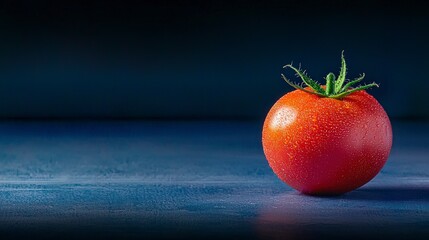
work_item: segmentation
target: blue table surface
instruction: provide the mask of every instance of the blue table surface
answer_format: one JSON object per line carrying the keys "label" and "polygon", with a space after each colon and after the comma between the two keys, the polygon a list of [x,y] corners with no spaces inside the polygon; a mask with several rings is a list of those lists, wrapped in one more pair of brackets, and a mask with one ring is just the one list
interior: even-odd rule
{"label": "blue table surface", "polygon": [[110,237],[127,238],[204,238],[291,239],[330,237],[365,237],[416,238],[429,239],[429,125],[424,123],[393,122],[394,143],[390,158],[380,174],[366,185],[345,195],[334,197],[311,197],[300,194],[286,185],[277,178],[267,164],[261,146],[261,122],[235,121],[169,121],[65,122],[39,122],[7,121],[0,124],[0,238],[35,237],[60,239],[59,236],[78,239],[90,236],[94,239]]}

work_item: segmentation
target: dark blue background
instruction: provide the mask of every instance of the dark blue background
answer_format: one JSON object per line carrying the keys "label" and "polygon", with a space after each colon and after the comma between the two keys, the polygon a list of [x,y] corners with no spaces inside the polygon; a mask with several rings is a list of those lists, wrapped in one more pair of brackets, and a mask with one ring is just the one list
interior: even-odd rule
{"label": "dark blue background", "polygon": [[[422,1],[291,1],[165,1],[68,1],[1,1],[0,10],[0,117],[5,118],[208,118],[263,118],[270,107],[280,96],[292,89],[280,79],[283,65],[292,62],[301,63],[314,79],[320,80],[330,71],[337,73],[339,69],[340,52],[344,49],[349,66],[349,77],[354,78],[364,71],[367,75],[366,82],[380,82],[380,88],[369,90],[383,105],[392,118],[429,118],[429,109],[426,94],[429,84],[427,75],[429,50],[427,28],[429,21],[429,11]],[[292,72],[285,73],[292,77]]]}
{"label": "dark blue background", "polygon": [[[240,239],[337,239],[394,239],[398,238],[429,239],[429,187],[428,155],[429,111],[427,98],[428,40],[429,10],[422,1],[316,1],[300,0],[230,1],[152,0],[148,1],[78,0],[0,1],[0,239],[143,239]],[[348,62],[350,79],[366,72],[366,82],[379,82],[381,88],[368,90],[383,104],[392,119],[394,138],[392,152],[386,165],[377,177],[360,189],[339,197],[311,197],[302,195],[285,184],[272,172],[264,156],[261,141],[261,121],[276,100],[292,89],[280,79],[283,64],[300,63],[318,81],[330,71],[338,72],[343,48]],[[145,121],[103,121],[110,119],[141,119]],[[210,120],[206,121],[180,121],[184,119]],[[397,119],[424,120],[408,122]],[[284,72],[291,78],[293,72]]]}

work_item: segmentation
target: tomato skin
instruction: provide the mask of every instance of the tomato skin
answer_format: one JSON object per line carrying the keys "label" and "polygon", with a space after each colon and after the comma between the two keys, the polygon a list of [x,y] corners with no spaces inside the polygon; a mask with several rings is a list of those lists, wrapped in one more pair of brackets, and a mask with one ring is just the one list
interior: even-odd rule
{"label": "tomato skin", "polygon": [[265,120],[262,133],[262,139],[263,149],[270,166],[279,178],[293,188],[305,194],[314,195],[337,195],[353,190],[365,184],[377,175],[387,161],[392,145],[392,130],[388,116],[377,100],[365,91],[358,91],[338,100],[326,97],[322,97],[299,90],[295,90],[286,94],[277,101],[270,110]]}

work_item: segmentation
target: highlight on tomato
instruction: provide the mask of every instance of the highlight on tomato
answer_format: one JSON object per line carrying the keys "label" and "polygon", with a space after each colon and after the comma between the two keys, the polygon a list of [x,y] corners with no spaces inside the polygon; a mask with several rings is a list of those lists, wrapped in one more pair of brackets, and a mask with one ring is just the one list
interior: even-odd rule
{"label": "highlight on tomato", "polygon": [[289,64],[283,67],[293,70],[302,81],[305,86],[290,81],[284,74],[280,75],[288,84],[297,89],[282,96],[272,107],[268,113],[264,122],[262,134],[262,142],[264,153],[272,170],[280,179],[293,188],[305,194],[314,195],[337,195],[351,191],[367,183],[378,174],[388,159],[392,144],[392,130],[388,115],[378,101],[364,90],[373,87],[379,87],[376,83],[355,86],[364,79],[365,73],[352,80],[346,80],[346,61],[342,52],[341,57],[341,68],[337,78],[333,73],[327,74],[325,86],[320,84],[309,77],[306,72]]}

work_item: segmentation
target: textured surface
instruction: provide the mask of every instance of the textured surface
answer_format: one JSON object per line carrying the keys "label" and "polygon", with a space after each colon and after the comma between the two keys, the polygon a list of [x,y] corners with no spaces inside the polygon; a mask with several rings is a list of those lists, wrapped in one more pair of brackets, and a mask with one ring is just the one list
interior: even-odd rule
{"label": "textured surface", "polygon": [[28,237],[53,238],[99,238],[112,237],[141,238],[146,236],[164,238],[214,237],[233,238],[238,237],[276,239],[333,236],[353,236],[407,238],[411,235],[415,238],[429,237],[429,176],[428,125],[415,123],[409,124],[393,122],[394,142],[392,153],[385,167],[375,179],[360,189],[340,197],[322,198],[303,196],[282,183],[270,170],[262,152],[260,138],[262,123],[254,122],[63,122],[1,122],[0,130],[0,238]]}

